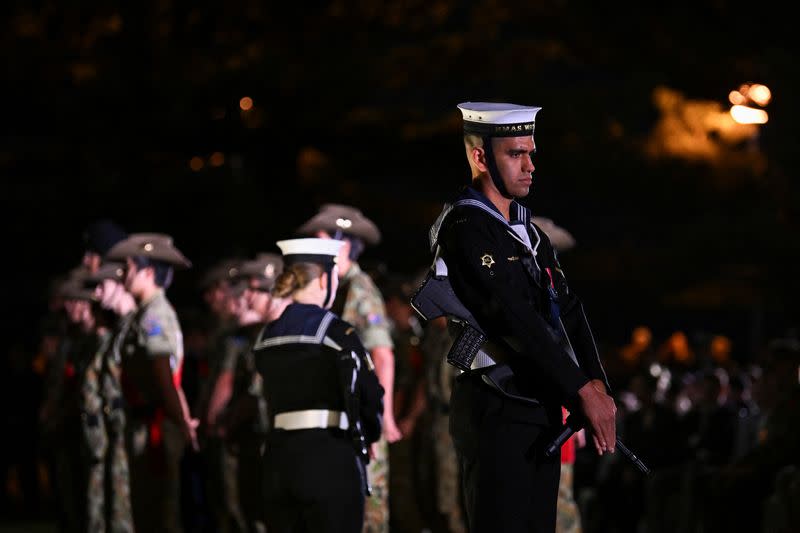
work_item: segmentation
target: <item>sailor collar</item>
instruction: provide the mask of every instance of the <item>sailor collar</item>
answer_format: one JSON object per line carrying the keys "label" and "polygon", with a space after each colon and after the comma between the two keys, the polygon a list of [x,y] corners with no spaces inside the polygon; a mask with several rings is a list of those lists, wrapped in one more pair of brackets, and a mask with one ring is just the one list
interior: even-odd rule
{"label": "sailor collar", "polygon": [[[430,230],[429,235],[431,250],[435,252],[437,248],[439,233],[442,223],[453,208],[460,206],[466,206],[478,208],[495,218],[507,227],[508,234],[525,246],[535,258],[541,239],[537,229],[531,222],[531,211],[516,201],[511,202],[509,213],[510,221],[506,219],[489,199],[479,191],[471,186],[467,186],[452,204],[446,204],[443,210]],[[536,243],[531,241],[531,236],[527,230],[529,227]]]}
{"label": "sailor collar", "polygon": [[527,227],[530,223],[532,211],[515,200],[512,200],[509,210],[510,219],[507,222],[496,206],[481,192],[471,186],[467,186],[455,203],[464,204],[475,202],[480,202],[485,211],[488,208],[493,214],[502,218],[505,223],[509,225],[516,225],[521,224]]}

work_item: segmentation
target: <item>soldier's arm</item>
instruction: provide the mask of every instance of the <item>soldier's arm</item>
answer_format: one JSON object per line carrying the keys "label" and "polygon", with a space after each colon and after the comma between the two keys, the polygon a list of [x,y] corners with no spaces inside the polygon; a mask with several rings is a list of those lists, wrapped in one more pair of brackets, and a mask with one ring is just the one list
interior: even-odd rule
{"label": "soldier's arm", "polygon": [[185,437],[186,437],[193,450],[198,451],[199,449],[199,444],[196,431],[199,424],[199,420],[191,416],[191,412],[183,390],[181,386],[177,386],[177,390],[185,424],[181,426]]}
{"label": "soldier's arm", "polygon": [[384,399],[383,433],[387,441],[391,443],[401,439],[403,436],[397,427],[393,414],[393,403],[392,399],[394,387],[394,366],[395,362],[393,349],[387,346],[378,346],[371,349],[371,356],[375,366],[375,372],[381,385],[386,392]]}
{"label": "soldier's arm", "polygon": [[416,384],[414,389],[410,407],[407,414],[397,423],[404,436],[410,436],[414,431],[418,419],[426,410],[428,405],[426,391],[426,383],[424,379],[420,379]]}
{"label": "soldier's arm", "polygon": [[215,382],[212,386],[212,391],[208,407],[207,412],[202,415],[207,419],[205,421],[211,429],[216,424],[219,417],[228,404],[233,394],[235,367],[241,350],[242,342],[240,339],[234,337],[225,342],[223,359],[221,363],[221,370]]}
{"label": "soldier's arm", "polygon": [[352,298],[356,306],[349,314],[355,315],[354,324],[357,328],[364,347],[371,355],[378,379],[385,392],[384,398],[383,433],[388,442],[394,442],[402,438],[393,415],[393,403],[395,364],[394,351],[383,299],[375,286],[369,281],[365,279],[358,284],[354,283],[350,288],[350,292],[358,292],[358,296]]}
{"label": "soldier's arm", "polygon": [[209,427],[213,427],[217,422],[220,415],[227,405],[232,395],[233,388],[234,374],[233,370],[224,370],[219,375],[215,383],[206,415],[206,422]]}
{"label": "soldier's arm", "polygon": [[152,357],[153,370],[162,397],[165,415],[179,427],[195,449],[197,449],[197,441],[195,431],[198,422],[191,418],[185,397],[181,388],[175,385],[173,376],[168,357],[162,356]]}
{"label": "soldier's arm", "polygon": [[144,346],[151,360],[156,382],[160,390],[166,416],[178,426],[194,448],[197,449],[197,442],[195,430],[198,424],[197,420],[192,418],[186,399],[180,384],[176,383],[172,368],[174,355],[182,352],[182,346],[179,335],[175,335],[179,327],[174,317],[159,310],[154,310],[143,317],[143,322],[145,337]]}
{"label": "soldier's arm", "polygon": [[161,395],[166,416],[180,427],[184,424],[184,410],[179,392],[173,381],[173,376],[168,357],[161,356],[152,358],[152,366]]}

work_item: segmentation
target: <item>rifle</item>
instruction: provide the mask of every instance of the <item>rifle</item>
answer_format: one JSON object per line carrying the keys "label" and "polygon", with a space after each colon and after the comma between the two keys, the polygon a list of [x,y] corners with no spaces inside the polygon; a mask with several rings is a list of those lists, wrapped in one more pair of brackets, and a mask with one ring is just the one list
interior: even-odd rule
{"label": "rifle", "polygon": [[[570,414],[558,435],[545,449],[545,456],[552,457],[560,452],[561,447],[573,434],[582,429],[585,424],[585,419],[577,414]],[[628,448],[621,441],[618,436],[616,439],[616,448],[640,470],[646,476],[650,474],[650,469]]]}
{"label": "rifle", "polygon": [[474,317],[458,298],[446,276],[437,276],[431,271],[424,281],[411,298],[411,305],[424,320],[431,320],[443,316],[460,325],[461,330],[452,345],[447,355],[447,362],[464,371],[469,370],[473,361],[488,338]]}
{"label": "rifle", "polygon": [[[425,280],[411,298],[411,305],[423,319],[430,320],[443,316],[461,325],[461,331],[453,343],[447,355],[447,362],[464,371],[470,370],[471,364],[488,338],[473,316],[458,298],[446,276],[438,276],[433,272],[429,272]],[[585,420],[571,413],[557,437],[545,448],[545,455],[551,457],[560,452],[560,448],[572,435],[583,427]],[[649,475],[649,468],[617,438],[615,447],[645,475]]]}
{"label": "rifle", "polygon": [[366,496],[372,496],[372,490],[368,480],[366,467],[370,460],[368,447],[361,424],[359,403],[360,399],[355,385],[357,378],[357,368],[354,353],[344,351],[339,353],[336,362],[339,380],[340,389],[342,393],[346,412],[348,419],[348,425],[347,434],[356,453],[359,470]]}

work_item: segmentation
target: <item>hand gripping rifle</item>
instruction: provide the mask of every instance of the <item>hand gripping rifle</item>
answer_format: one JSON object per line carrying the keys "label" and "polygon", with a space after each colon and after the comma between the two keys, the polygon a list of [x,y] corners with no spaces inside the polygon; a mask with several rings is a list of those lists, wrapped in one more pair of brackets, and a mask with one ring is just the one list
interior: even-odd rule
{"label": "hand gripping rifle", "polygon": [[[461,326],[461,331],[453,343],[447,355],[447,362],[464,371],[469,370],[473,361],[488,338],[473,316],[458,298],[454,292],[448,278],[444,276],[437,276],[434,272],[430,272],[424,281],[411,298],[411,305],[423,319],[430,320],[443,316]],[[585,420],[571,413],[559,434],[545,449],[545,453],[549,458],[560,452],[560,448],[572,435],[583,427]],[[650,475],[650,469],[617,438],[615,447],[645,475]]]}
{"label": "hand gripping rifle", "polygon": [[[545,456],[552,457],[559,453],[562,445],[575,433],[584,427],[585,422],[584,418],[575,414],[570,414],[561,430],[559,434],[545,449]],[[628,448],[624,445],[618,437],[616,439],[616,448],[640,470],[644,475],[650,475],[650,469]]]}

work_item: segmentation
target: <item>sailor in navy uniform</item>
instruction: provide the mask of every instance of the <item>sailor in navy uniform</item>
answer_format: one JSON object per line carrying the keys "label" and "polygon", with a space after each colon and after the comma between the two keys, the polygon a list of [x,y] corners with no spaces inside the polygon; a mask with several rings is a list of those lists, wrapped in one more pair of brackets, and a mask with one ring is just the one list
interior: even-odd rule
{"label": "sailor in navy uniform", "polygon": [[542,450],[562,423],[561,405],[586,415],[598,453],[613,452],[615,440],[614,405],[596,347],[580,301],[572,293],[546,234],[531,221],[531,211],[515,200],[528,195],[532,183],[535,117],[540,108],[509,104],[480,102],[459,104],[463,117],[466,154],[472,171],[472,181],[453,202],[447,205],[431,229],[431,250],[435,255],[436,274],[448,276],[455,293],[486,333],[489,342],[467,371],[457,377],[451,400],[450,429],[459,456],[469,528],[472,532],[554,532],[560,461],[558,456],[546,457]]}
{"label": "sailor in navy uniform", "polygon": [[343,242],[330,239],[304,238],[277,242],[286,266],[275,282],[274,297],[292,299],[279,318],[266,325],[254,346],[256,366],[263,379],[263,389],[270,416],[270,428],[263,457],[266,523],[269,533],[296,532],[361,532],[364,513],[364,497],[368,490],[364,465],[369,461],[368,446],[380,438],[383,393],[372,364],[353,327],[329,311],[336,294],[338,275],[335,259]]}

